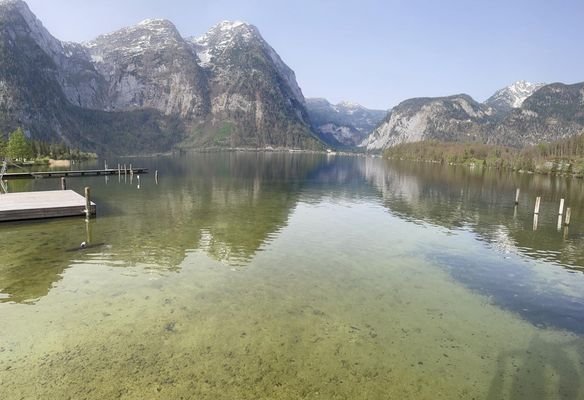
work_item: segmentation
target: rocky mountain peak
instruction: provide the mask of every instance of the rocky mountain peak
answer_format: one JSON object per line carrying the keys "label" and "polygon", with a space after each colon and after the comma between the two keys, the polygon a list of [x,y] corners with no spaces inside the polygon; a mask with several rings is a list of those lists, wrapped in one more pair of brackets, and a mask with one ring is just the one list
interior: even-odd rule
{"label": "rocky mountain peak", "polygon": [[510,85],[495,92],[496,93],[484,102],[486,104],[494,108],[497,112],[505,114],[512,109],[521,107],[524,101],[529,97],[537,90],[545,85],[544,83],[533,83],[523,80],[519,80]]}
{"label": "rocky mountain peak", "polygon": [[107,34],[102,35],[91,41],[82,44],[94,55],[106,51],[111,51],[135,53],[141,53],[147,50],[151,51],[174,45],[182,44],[183,40],[179,32],[172,22],[162,19],[147,19],[135,25],[123,28]]}

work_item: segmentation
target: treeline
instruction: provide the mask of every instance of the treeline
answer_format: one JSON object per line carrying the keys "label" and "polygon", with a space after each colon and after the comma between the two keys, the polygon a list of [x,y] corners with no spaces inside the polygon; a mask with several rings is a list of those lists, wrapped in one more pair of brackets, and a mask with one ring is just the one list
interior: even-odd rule
{"label": "treeline", "polygon": [[461,164],[544,173],[561,173],[572,174],[580,177],[584,176],[584,134],[579,135],[549,143],[544,143],[519,149],[496,145],[490,145],[472,142],[451,142],[425,141],[401,144],[384,150],[384,156],[388,158],[421,161],[425,161],[452,164]]}
{"label": "treeline", "polygon": [[0,158],[7,158],[19,162],[32,161],[46,159],[54,159],[83,160],[96,157],[96,154],[83,152],[78,149],[73,149],[62,143],[49,143],[27,138],[22,129],[20,128],[6,136],[0,134]]}

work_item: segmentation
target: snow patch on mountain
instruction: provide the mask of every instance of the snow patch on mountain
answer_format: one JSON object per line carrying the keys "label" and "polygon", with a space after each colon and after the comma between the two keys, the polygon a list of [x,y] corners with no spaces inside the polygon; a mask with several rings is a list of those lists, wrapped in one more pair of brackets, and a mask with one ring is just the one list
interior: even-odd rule
{"label": "snow patch on mountain", "polygon": [[525,100],[533,94],[537,90],[545,85],[544,83],[533,83],[523,80],[519,80],[510,85],[495,92],[496,93],[484,102],[486,104],[500,111],[508,111],[514,108],[520,108]]}

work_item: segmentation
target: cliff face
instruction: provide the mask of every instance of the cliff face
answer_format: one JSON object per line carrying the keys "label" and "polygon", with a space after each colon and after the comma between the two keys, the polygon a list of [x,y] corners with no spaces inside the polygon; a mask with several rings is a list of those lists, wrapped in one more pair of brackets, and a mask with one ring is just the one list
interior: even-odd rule
{"label": "cliff face", "polygon": [[404,101],[390,111],[384,120],[362,144],[369,150],[377,150],[403,143],[432,139],[448,141],[456,141],[483,140],[486,135],[486,130],[491,126],[494,113],[493,109],[477,102],[467,95],[454,95],[456,96],[433,98],[417,98]]}
{"label": "cliff face", "polygon": [[256,28],[244,23],[221,22],[200,39],[183,39],[171,22],[163,20],[148,20],[81,44],[60,42],[47,31],[22,1],[10,0],[0,2],[0,129],[7,131],[22,126],[32,137],[52,141],[64,141],[70,145],[93,151],[131,153],[169,150],[175,146],[285,147],[320,148],[321,144],[312,133],[302,94],[292,71],[263,39]]}

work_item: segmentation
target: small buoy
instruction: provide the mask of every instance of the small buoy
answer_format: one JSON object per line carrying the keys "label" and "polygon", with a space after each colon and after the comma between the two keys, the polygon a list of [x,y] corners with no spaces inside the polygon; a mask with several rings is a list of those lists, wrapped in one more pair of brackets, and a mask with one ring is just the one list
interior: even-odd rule
{"label": "small buoy", "polygon": [[87,245],[85,241],[84,241],[80,244],[80,248],[86,248]]}

